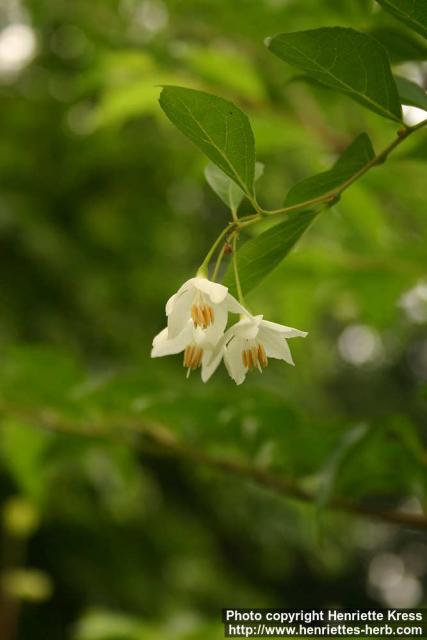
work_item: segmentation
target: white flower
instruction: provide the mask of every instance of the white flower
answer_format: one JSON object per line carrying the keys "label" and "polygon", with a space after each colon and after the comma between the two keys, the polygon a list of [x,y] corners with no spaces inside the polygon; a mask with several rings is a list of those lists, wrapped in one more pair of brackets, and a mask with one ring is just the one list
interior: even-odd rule
{"label": "white flower", "polygon": [[190,375],[191,371],[201,367],[201,375],[204,382],[208,380],[218,365],[212,368],[211,362],[213,352],[210,343],[207,342],[202,328],[195,328],[192,319],[188,319],[184,329],[177,336],[171,337],[167,327],[160,332],[153,340],[153,346],[151,354],[153,358],[176,354],[184,352],[183,366],[187,368],[187,377]]}
{"label": "white flower", "polygon": [[187,326],[190,317],[195,328],[203,331],[204,337],[204,345],[214,348],[223,334],[227,324],[228,312],[239,313],[245,313],[245,310],[232,295],[228,293],[228,288],[218,283],[212,282],[206,278],[196,277],[185,282],[178,291],[168,301],[166,305],[166,314],[168,318],[168,337],[172,339],[178,336]]}
{"label": "white flower", "polygon": [[262,315],[244,317],[226,332],[212,353],[211,358],[206,362],[205,375],[212,375],[220,363],[222,356],[229,375],[238,385],[244,382],[247,372],[253,369],[257,369],[262,372],[262,369],[268,366],[268,358],[274,358],[283,360],[292,365],[295,365],[286,339],[297,337],[305,337],[307,333],[297,329],[264,320]]}
{"label": "white flower", "polygon": [[[185,282],[179,290],[167,301],[166,310],[168,325],[154,338],[151,358],[160,357],[184,352],[183,366],[187,369],[187,378],[192,370],[201,369],[201,376],[204,383],[210,378],[220,364],[222,357],[230,375],[238,385],[244,381],[248,371],[256,368],[261,371],[268,366],[268,357],[281,359],[293,365],[292,357],[286,340],[294,337],[305,337],[307,333],[293,328],[264,320],[262,315],[252,316],[228,291],[227,287],[202,277],[195,277]],[[242,319],[224,333],[229,312],[240,314]]]}

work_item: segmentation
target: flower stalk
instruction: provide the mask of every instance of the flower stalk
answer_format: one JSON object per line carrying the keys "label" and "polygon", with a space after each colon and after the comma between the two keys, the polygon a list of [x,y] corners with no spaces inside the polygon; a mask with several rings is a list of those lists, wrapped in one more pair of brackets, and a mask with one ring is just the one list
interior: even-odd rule
{"label": "flower stalk", "polygon": [[238,269],[237,252],[237,238],[236,234],[233,238],[233,253],[232,257],[234,274],[236,286],[238,297],[239,302],[243,305],[245,304],[239,273]]}

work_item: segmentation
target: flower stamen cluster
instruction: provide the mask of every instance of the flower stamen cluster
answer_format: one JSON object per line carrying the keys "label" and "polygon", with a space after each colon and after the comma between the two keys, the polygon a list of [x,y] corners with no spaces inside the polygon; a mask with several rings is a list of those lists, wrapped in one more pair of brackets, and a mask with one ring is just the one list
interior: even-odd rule
{"label": "flower stamen cluster", "polygon": [[201,326],[202,328],[206,328],[214,323],[215,316],[213,308],[207,304],[203,304],[203,300],[200,304],[193,304],[191,308],[191,315],[193,322],[196,327]]}
{"label": "flower stamen cluster", "polygon": [[183,365],[187,370],[187,378],[192,370],[195,370],[201,366],[203,355],[203,349],[195,344],[191,344],[185,348],[184,353]]}
{"label": "flower stamen cluster", "polygon": [[242,357],[245,368],[246,368],[250,371],[256,367],[262,373],[262,368],[266,368],[268,365],[268,358],[266,354],[265,349],[261,343],[259,343],[249,348],[242,351]]}

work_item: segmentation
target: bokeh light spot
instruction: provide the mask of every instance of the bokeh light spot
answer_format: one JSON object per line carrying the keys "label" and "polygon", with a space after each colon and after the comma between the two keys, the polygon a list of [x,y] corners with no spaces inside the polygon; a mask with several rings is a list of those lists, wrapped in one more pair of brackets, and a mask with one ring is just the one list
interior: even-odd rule
{"label": "bokeh light spot", "polygon": [[381,360],[383,353],[383,348],[380,336],[374,329],[365,325],[358,325],[354,324],[347,327],[340,335],[338,341],[338,347],[341,357],[347,362],[356,366],[360,366],[375,363]]}
{"label": "bokeh light spot", "polygon": [[18,23],[6,26],[0,33],[0,73],[7,74],[19,72],[22,69],[33,59],[36,51],[36,38],[33,29],[27,25]]}

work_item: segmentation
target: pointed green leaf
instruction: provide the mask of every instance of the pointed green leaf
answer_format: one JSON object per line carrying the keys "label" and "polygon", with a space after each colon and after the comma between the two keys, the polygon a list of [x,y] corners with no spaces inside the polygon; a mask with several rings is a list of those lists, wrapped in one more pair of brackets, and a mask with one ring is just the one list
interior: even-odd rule
{"label": "pointed green leaf", "polygon": [[380,43],[369,35],[348,28],[334,27],[300,32],[281,34],[271,39],[268,46],[278,57],[299,68],[316,80],[347,95],[361,104],[382,116],[397,121],[402,121],[401,107],[386,51]]}
{"label": "pointed green leaf", "polygon": [[417,32],[427,38],[427,4],[426,0],[377,0],[382,7]]}
{"label": "pointed green leaf", "polygon": [[229,101],[203,92],[179,87],[167,86],[162,91],[160,98],[160,104],[165,113],[174,125],[191,140],[228,176],[241,187],[245,193],[252,197],[255,167],[255,149],[253,133],[247,116]]}
{"label": "pointed green leaf", "polygon": [[409,61],[422,61],[427,60],[427,45],[414,34],[404,29],[383,27],[378,27],[369,33],[384,45],[389,55],[392,63],[397,64]]}
{"label": "pointed green leaf", "polygon": [[316,199],[329,193],[333,194],[333,191],[350,179],[375,157],[375,154],[370,140],[367,134],[363,133],[357,137],[338,159],[332,168],[329,170],[303,180],[292,187],[286,197],[284,205],[289,206]]}
{"label": "pointed green leaf", "polygon": [[427,95],[423,88],[406,78],[399,76],[395,76],[395,78],[402,104],[413,106],[427,111]]}
{"label": "pointed green leaf", "polygon": [[[243,293],[247,293],[259,284],[270,272],[274,270],[287,255],[317,215],[317,212],[308,210],[292,213],[287,216],[286,220],[245,243],[237,253],[237,261]],[[235,294],[234,274],[232,264],[230,264],[225,275],[224,284],[229,287],[231,292]]]}
{"label": "pointed green leaf", "polygon": [[[209,185],[213,190],[231,210],[237,212],[238,209],[245,195],[241,188],[220,169],[215,165],[211,163],[205,167],[205,177]],[[264,165],[260,162],[256,162],[255,169],[255,182],[259,179],[263,173],[264,169]]]}
{"label": "pointed green leaf", "polygon": [[399,414],[391,416],[386,426],[388,432],[394,434],[402,444],[406,451],[410,453],[414,460],[424,466],[426,461],[426,449],[421,434],[415,425],[407,416]]}
{"label": "pointed green leaf", "polygon": [[338,476],[349,457],[354,454],[355,448],[359,446],[367,440],[371,433],[371,429],[366,424],[359,424],[347,431],[339,441],[336,448],[326,463],[320,474],[319,481],[319,486],[316,497],[316,503],[319,508],[325,506],[332,496]]}

